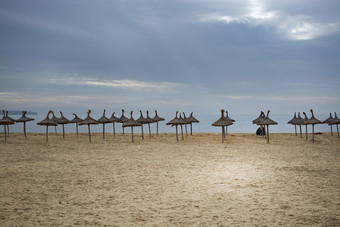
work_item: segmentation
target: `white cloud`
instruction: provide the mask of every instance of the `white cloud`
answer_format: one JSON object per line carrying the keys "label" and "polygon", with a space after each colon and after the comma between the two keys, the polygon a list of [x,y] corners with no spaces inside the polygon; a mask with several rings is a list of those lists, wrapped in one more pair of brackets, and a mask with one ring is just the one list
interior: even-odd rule
{"label": "white cloud", "polygon": [[199,17],[199,21],[204,22],[222,22],[227,24],[234,23],[249,24],[255,26],[263,26],[273,28],[276,30],[279,35],[287,39],[294,40],[308,40],[324,36],[335,34],[340,32],[340,22],[325,22],[319,21],[308,15],[290,15],[284,11],[276,10],[267,10],[264,2],[260,0],[249,0],[246,8],[244,9],[245,13],[240,13],[235,15],[231,14],[215,13],[200,15]]}
{"label": "white cloud", "polygon": [[52,78],[48,79],[48,82],[53,84],[70,85],[84,85],[88,86],[107,87],[113,87],[127,89],[171,89],[181,86],[183,85],[179,83],[165,82],[148,82],[133,80],[100,80],[92,78],[87,78],[83,77],[75,78],[70,77],[68,78]]}

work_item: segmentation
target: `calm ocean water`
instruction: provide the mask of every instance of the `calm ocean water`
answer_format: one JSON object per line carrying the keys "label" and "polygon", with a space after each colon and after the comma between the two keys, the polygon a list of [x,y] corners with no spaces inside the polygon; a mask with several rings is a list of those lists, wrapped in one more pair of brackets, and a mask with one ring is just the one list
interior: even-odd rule
{"label": "calm ocean water", "polygon": [[[255,133],[258,126],[252,124],[252,120],[258,117],[258,114],[248,114],[234,115],[230,112],[229,117],[235,120],[234,124],[228,127],[228,132],[235,133]],[[193,125],[193,132],[212,133],[221,132],[221,127],[213,127],[211,124],[219,118],[219,114],[214,115],[212,114],[193,114],[200,122]],[[275,133],[290,133],[294,132],[294,126],[287,124],[287,122],[294,116],[287,114],[270,114],[270,118],[278,122],[278,125],[270,126],[270,132]],[[35,120],[27,123],[27,132],[36,132],[41,133],[45,132],[46,128],[38,125],[36,123],[46,118],[46,114],[39,114],[37,115],[33,115],[27,116],[35,119]],[[174,114],[170,115],[165,115],[159,112],[159,116],[165,118],[166,120],[159,123],[159,133],[166,132],[175,132],[175,128],[167,125],[165,123],[174,118]],[[331,127],[326,124],[325,124],[315,126],[315,132],[329,132]],[[14,125],[10,126],[10,132],[23,132],[23,123],[17,123]],[[76,133],[75,124],[67,124],[65,128],[66,133]],[[91,132],[102,132],[102,124],[98,125],[91,125]],[[324,120],[329,117],[329,114],[318,114],[314,116],[320,120]],[[110,124],[106,124],[106,132],[112,133],[113,131],[112,123]],[[116,133],[122,132],[121,124],[116,123]],[[87,132],[87,126],[79,126],[79,132]],[[91,114],[91,117],[98,120],[103,114]],[[156,127],[155,123],[151,125],[151,131],[155,133]],[[69,119],[73,119],[73,115],[69,114],[64,114],[65,117]],[[16,120],[22,116],[17,115],[9,115]],[[57,131],[62,133],[62,126],[57,126]],[[79,114],[78,116],[82,118],[86,118],[86,114]],[[54,133],[54,127],[50,127],[49,131]],[[134,131],[138,133],[140,129],[135,127]],[[134,114],[135,119],[139,118],[139,114]],[[0,125],[0,131],[3,132],[4,128]],[[147,126],[144,126],[144,131],[148,131]],[[120,118],[120,113],[115,115]],[[107,118],[112,115],[107,114]],[[125,130],[129,132],[130,128]],[[190,130],[190,126],[188,126],[188,130]],[[334,126],[332,130],[336,130]],[[152,113],[150,117],[154,116]],[[58,113],[57,117],[59,117]]]}

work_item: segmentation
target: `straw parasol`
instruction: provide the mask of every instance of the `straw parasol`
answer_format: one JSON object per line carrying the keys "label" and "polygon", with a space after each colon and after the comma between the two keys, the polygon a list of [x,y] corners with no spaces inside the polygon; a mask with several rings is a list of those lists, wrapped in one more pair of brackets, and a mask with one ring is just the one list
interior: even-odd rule
{"label": "straw parasol", "polygon": [[[186,119],[188,119],[183,111],[183,120],[187,123],[185,125],[186,137],[188,137],[187,126],[189,123],[190,122]],[[180,116],[181,118],[181,115]]]}
{"label": "straw parasol", "polygon": [[157,110],[155,110],[155,117],[153,118],[152,119],[153,122],[156,122],[157,134],[158,136],[158,122],[160,121],[164,121],[165,119],[161,117],[158,116]]}
{"label": "straw parasol", "polygon": [[277,125],[278,123],[269,118],[270,109],[269,111],[268,109],[266,118],[259,122],[259,124],[262,124],[267,126],[267,134],[266,132],[267,137],[267,141],[269,144],[269,125]]}
{"label": "straw parasol", "polygon": [[[52,112],[52,116],[51,120],[55,122],[56,123],[58,123],[59,118],[56,117],[53,111]],[[55,134],[57,134],[57,126],[55,126]]]}
{"label": "straw parasol", "polygon": [[26,122],[32,121],[35,119],[27,117],[26,116],[27,111],[22,111],[22,117],[14,121],[18,123],[21,122],[23,123],[23,128],[25,139],[27,139],[26,130]]}
{"label": "straw parasol", "polygon": [[192,111],[190,115],[187,119],[187,122],[189,122],[191,129],[190,133],[192,136],[192,123],[199,123],[199,122],[194,116],[193,118],[193,113]]}
{"label": "straw parasol", "polygon": [[308,140],[308,131],[307,126],[309,123],[310,125],[309,120],[305,112],[303,112],[303,114],[305,117],[306,118],[302,119],[302,123],[301,121],[302,125],[305,125],[306,127],[306,140]]}
{"label": "straw parasol", "polygon": [[298,116],[296,122],[297,125],[299,125],[300,133],[300,138],[302,138],[302,124],[304,120],[304,119],[301,118],[300,113],[301,112],[298,112]]}
{"label": "straw parasol", "polygon": [[150,118],[148,109],[147,111],[147,117],[145,118],[146,120],[147,125],[148,123],[149,137],[150,139],[151,137],[151,130],[150,123],[151,123],[155,122]]}
{"label": "straw parasol", "polygon": [[119,122],[119,118],[115,117],[115,112],[113,112],[111,117],[109,119],[110,122],[113,123],[113,133],[115,137],[115,122]]}
{"label": "straw parasol", "polygon": [[98,122],[92,118],[90,116],[91,110],[89,110],[88,109],[87,116],[83,121],[78,124],[81,125],[88,125],[88,130],[89,140],[91,143],[91,139],[90,126],[92,124],[98,124]]}
{"label": "straw parasol", "polygon": [[76,128],[77,138],[78,136],[78,123],[79,123],[84,120],[82,120],[82,119],[77,116],[77,114],[73,113],[74,117],[75,116],[70,122],[71,123],[75,123],[76,124]]}
{"label": "straw parasol", "polygon": [[175,118],[174,118],[165,124],[167,125],[176,126],[176,138],[178,144],[178,125],[180,124],[184,124],[186,123],[182,120],[184,119],[179,119],[177,115],[178,115],[178,111],[176,111],[176,115]]}
{"label": "straw parasol", "polygon": [[[226,118],[225,116],[226,119],[232,121],[230,122],[235,122],[235,120],[230,118],[229,117],[227,109],[225,112],[226,112]],[[226,126],[226,135],[228,132],[228,126]]]}
{"label": "straw parasol", "polygon": [[312,115],[310,119],[309,120],[310,124],[312,124],[313,141],[314,144],[314,125],[319,124],[323,124],[323,122],[319,120],[314,117],[313,109],[309,110],[311,111]]}
{"label": "straw parasol", "polygon": [[[8,115],[8,111],[6,111],[6,118],[11,121],[15,123],[15,119],[14,119]],[[7,135],[9,136],[10,131],[9,128],[9,124],[7,124]]]}
{"label": "straw parasol", "polygon": [[143,141],[144,139],[143,124],[147,124],[149,122],[145,119],[147,118],[144,118],[141,109],[140,111],[140,116],[136,121],[141,124],[142,137]]}
{"label": "straw parasol", "polygon": [[49,115],[53,113],[53,112],[51,109],[47,114],[46,118],[43,120],[37,123],[39,125],[46,126],[46,142],[48,142],[48,126],[56,126],[57,124],[56,122],[52,121],[49,117]]}
{"label": "straw parasol", "polygon": [[337,134],[339,139],[339,130],[338,125],[340,124],[340,120],[337,116],[336,111],[335,114],[334,120],[329,123],[329,125],[336,125],[337,129]]}
{"label": "straw parasol", "polygon": [[259,122],[263,121],[265,119],[265,115],[263,111],[261,111],[259,117],[255,119],[252,121],[254,125],[255,124],[260,125],[260,127],[262,131],[262,137],[263,135],[266,139],[266,131],[264,125]]}
{"label": "straw parasol", "polygon": [[141,126],[143,124],[138,123],[137,121],[133,119],[133,111],[131,111],[130,115],[131,115],[130,119],[123,124],[123,128],[127,127],[131,127],[132,141],[133,144],[134,142],[133,131],[133,127]]}
{"label": "straw parasol", "polygon": [[6,126],[14,124],[15,122],[11,120],[7,115],[6,117],[5,110],[2,110],[3,114],[3,116],[1,120],[0,121],[0,125],[4,125],[5,143],[7,141],[7,137]]}
{"label": "straw parasol", "polygon": [[297,137],[297,130],[296,125],[297,127],[298,120],[296,116],[296,111],[294,114],[294,117],[286,123],[289,124],[296,126],[295,127],[295,134]]}
{"label": "straw parasol", "polygon": [[129,119],[128,118],[124,116],[124,109],[122,109],[122,113],[120,118],[119,119],[119,123],[122,123],[122,128],[123,134],[124,136],[124,129],[123,124],[127,122]]}
{"label": "straw parasol", "polygon": [[212,126],[218,127],[222,127],[222,143],[224,143],[225,137],[225,128],[223,127],[231,125],[234,123],[231,121],[226,119],[224,115],[225,110],[221,109],[221,116],[218,120],[213,123],[212,122]]}
{"label": "straw parasol", "polygon": [[182,140],[184,140],[183,129],[183,125],[187,125],[187,123],[182,117],[181,113],[180,112],[179,119],[178,120],[182,123],[179,124],[181,127]]}
{"label": "straw parasol", "polygon": [[103,139],[105,139],[105,124],[110,123],[112,122],[105,116],[106,109],[105,111],[105,108],[103,114],[101,118],[97,120],[97,122],[103,125]]}
{"label": "straw parasol", "polygon": [[63,129],[63,139],[65,139],[65,132],[64,125],[67,124],[71,123],[70,120],[69,120],[63,116],[63,114],[60,110],[61,117],[57,120],[57,124],[61,124]]}
{"label": "straw parasol", "polygon": [[332,113],[330,113],[330,117],[323,121],[323,123],[325,123],[329,124],[330,125],[331,132],[331,136],[333,136],[332,128],[332,124],[330,124],[329,123],[333,121],[335,119],[332,117]]}

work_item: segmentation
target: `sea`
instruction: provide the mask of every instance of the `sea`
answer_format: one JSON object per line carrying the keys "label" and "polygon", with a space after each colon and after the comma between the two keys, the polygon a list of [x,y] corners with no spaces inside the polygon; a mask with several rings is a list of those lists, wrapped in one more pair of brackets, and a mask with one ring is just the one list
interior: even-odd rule
{"label": "sea", "polygon": [[[233,133],[255,133],[259,126],[252,124],[252,121],[258,117],[258,114],[235,114],[229,113],[229,117],[235,120],[234,124],[228,127],[228,132]],[[220,118],[220,114],[194,114],[194,117],[200,121],[199,123],[193,123],[193,133],[221,133],[221,127],[215,127],[211,124]],[[278,114],[272,113],[269,118],[279,123],[278,124],[269,126],[270,133],[294,133],[294,126],[286,123],[294,116],[289,114]],[[26,123],[26,128],[28,133],[43,133],[47,130],[45,126],[36,125],[38,122],[46,118],[46,113],[42,114],[38,113],[37,115],[27,115],[27,117],[34,118],[35,120]],[[165,118],[165,121],[159,122],[159,133],[174,133],[176,128],[165,124],[169,121],[174,118],[174,114],[170,115],[171,114],[163,115],[159,111],[158,116]],[[315,125],[315,132],[330,132],[330,126],[327,124]],[[17,123],[10,126],[10,132],[23,132],[23,123]],[[67,124],[65,127],[65,133],[75,133],[76,129],[75,124]],[[91,125],[91,132],[102,132],[103,129],[102,124],[97,125]],[[108,134],[113,132],[113,124],[111,123],[105,125],[105,130]],[[328,118],[330,114],[319,114],[314,117],[322,121]],[[122,124],[116,122],[115,124],[116,133],[122,133]],[[87,126],[79,126],[79,133],[87,133]],[[98,120],[103,114],[91,114],[91,117]],[[151,130],[152,133],[156,132],[156,123],[151,123]],[[72,120],[74,116],[70,114],[63,113],[65,118]],[[8,115],[15,119],[19,119],[22,115]],[[62,132],[62,125],[57,125],[57,132]],[[141,132],[141,128],[137,127],[134,130],[135,133]],[[79,117],[83,119],[86,117],[86,114],[78,114]],[[144,124],[144,132],[148,132],[148,127]],[[54,132],[54,127],[49,127],[49,132]],[[4,132],[4,127],[0,126],[0,132]],[[187,127],[188,133],[190,130],[190,124]],[[133,117],[137,120],[139,114]],[[308,126],[308,131],[311,131],[311,126]],[[124,132],[130,132],[129,127]],[[116,117],[120,117],[120,114],[116,114]],[[333,125],[333,131],[337,130]],[[107,115],[108,119],[112,115]],[[303,127],[303,132],[305,131],[305,127]],[[125,117],[129,117],[126,113]],[[151,119],[154,115],[150,115]],[[183,130],[185,130],[185,126],[183,126]],[[186,115],[189,116],[190,112]],[[57,117],[61,117],[58,114]]]}

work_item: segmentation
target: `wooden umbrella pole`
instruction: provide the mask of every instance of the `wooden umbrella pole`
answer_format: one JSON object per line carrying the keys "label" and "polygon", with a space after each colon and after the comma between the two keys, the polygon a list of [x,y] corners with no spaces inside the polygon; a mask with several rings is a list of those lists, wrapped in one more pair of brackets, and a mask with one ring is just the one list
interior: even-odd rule
{"label": "wooden umbrella pole", "polygon": [[48,126],[46,124],[46,142],[48,142]]}
{"label": "wooden umbrella pole", "polygon": [[4,125],[5,139],[5,143],[7,140],[7,136],[6,125]]}
{"label": "wooden umbrella pole", "polygon": [[224,126],[222,126],[222,143],[224,143]]}
{"label": "wooden umbrella pole", "polygon": [[176,138],[178,144],[178,125],[176,125]]}
{"label": "wooden umbrella pole", "polygon": [[158,120],[156,123],[157,133],[158,136]]}
{"label": "wooden umbrella pole", "polygon": [[115,137],[115,122],[113,122],[113,133]]}
{"label": "wooden umbrella pole", "polygon": [[90,124],[88,124],[88,130],[89,138],[89,142],[91,142],[91,137],[90,128]]}
{"label": "wooden umbrella pole", "polygon": [[300,131],[300,138],[302,138],[302,127],[303,126],[299,125]]}
{"label": "wooden umbrella pole", "polygon": [[308,140],[308,136],[307,127],[307,123],[306,125],[306,140]]}
{"label": "wooden umbrella pole", "polygon": [[181,128],[182,140],[184,140],[183,127],[182,123],[181,126],[180,124]]}
{"label": "wooden umbrella pole", "polygon": [[78,136],[78,123],[76,123],[76,128],[77,138]]}
{"label": "wooden umbrella pole", "polygon": [[103,124],[103,139],[105,139],[105,124]]}
{"label": "wooden umbrella pole", "polygon": [[332,125],[330,125],[331,131],[331,136],[333,136],[332,127]]}
{"label": "wooden umbrella pole", "polygon": [[187,124],[185,124],[186,137],[188,137],[187,126]]}
{"label": "wooden umbrella pole", "polygon": [[143,125],[142,123],[141,127],[142,135],[142,139],[144,140]]}
{"label": "wooden umbrella pole", "polygon": [[313,140],[313,144],[314,142],[314,124],[312,124],[312,128],[313,138],[312,136]]}
{"label": "wooden umbrella pole", "polygon": [[26,130],[26,122],[24,122],[24,131],[25,139],[27,139]]}
{"label": "wooden umbrella pole", "polygon": [[151,138],[151,130],[150,123],[148,123],[149,134],[149,138]]}
{"label": "wooden umbrella pole", "polygon": [[132,136],[132,143],[134,143],[133,131],[133,127],[131,125],[131,130],[132,134],[131,132]]}
{"label": "wooden umbrella pole", "polygon": [[295,124],[295,134],[297,137],[297,128]]}
{"label": "wooden umbrella pole", "polygon": [[337,131],[338,137],[339,139],[339,133],[338,124],[336,125],[337,127]]}
{"label": "wooden umbrella pole", "polygon": [[65,139],[64,126],[64,124],[62,124],[63,130],[63,139]]}
{"label": "wooden umbrella pole", "polygon": [[191,136],[192,134],[192,123],[190,123],[190,131],[191,129],[190,134]]}
{"label": "wooden umbrella pole", "polygon": [[267,134],[266,132],[267,136],[267,143],[269,143],[269,125],[267,125]]}

